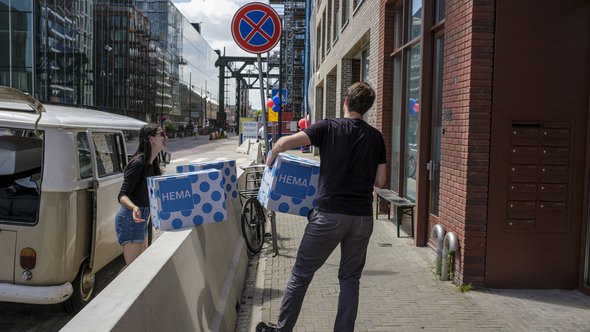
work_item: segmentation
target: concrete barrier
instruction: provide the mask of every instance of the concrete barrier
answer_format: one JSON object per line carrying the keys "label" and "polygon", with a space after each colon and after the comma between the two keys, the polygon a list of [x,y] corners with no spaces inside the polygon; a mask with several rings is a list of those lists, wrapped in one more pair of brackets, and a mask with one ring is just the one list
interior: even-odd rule
{"label": "concrete barrier", "polygon": [[62,331],[119,331],[123,332],[142,331],[233,331],[237,320],[237,310],[243,290],[248,262],[247,251],[241,232],[239,221],[240,207],[239,199],[228,200],[228,220],[217,224],[206,224],[191,229],[164,233],[140,256],[63,328]]}
{"label": "concrete barrier", "polygon": [[253,140],[249,139],[245,139],[242,143],[236,150],[237,153],[245,154],[249,154],[251,145]]}

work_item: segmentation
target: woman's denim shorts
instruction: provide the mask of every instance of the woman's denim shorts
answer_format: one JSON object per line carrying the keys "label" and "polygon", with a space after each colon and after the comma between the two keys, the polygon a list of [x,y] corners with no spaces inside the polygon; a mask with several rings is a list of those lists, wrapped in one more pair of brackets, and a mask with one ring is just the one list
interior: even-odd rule
{"label": "woman's denim shorts", "polygon": [[148,236],[147,221],[149,214],[149,207],[140,207],[141,215],[144,220],[143,222],[137,223],[133,220],[132,210],[127,209],[125,206],[121,205],[115,216],[115,225],[117,237],[119,244],[123,245],[130,242],[133,243],[143,243]]}

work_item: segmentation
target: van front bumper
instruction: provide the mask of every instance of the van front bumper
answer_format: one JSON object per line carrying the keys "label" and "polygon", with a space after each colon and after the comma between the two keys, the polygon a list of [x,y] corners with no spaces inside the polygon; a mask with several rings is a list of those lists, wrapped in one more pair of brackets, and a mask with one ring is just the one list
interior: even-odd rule
{"label": "van front bumper", "polygon": [[53,304],[62,302],[68,299],[73,294],[73,288],[71,283],[67,282],[57,286],[35,286],[17,285],[5,283],[0,283],[0,301],[7,302],[11,302],[35,304]]}

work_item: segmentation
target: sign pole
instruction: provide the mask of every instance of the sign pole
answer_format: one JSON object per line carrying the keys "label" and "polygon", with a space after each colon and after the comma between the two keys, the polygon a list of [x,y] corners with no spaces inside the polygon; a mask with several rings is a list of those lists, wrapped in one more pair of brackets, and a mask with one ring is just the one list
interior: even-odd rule
{"label": "sign pole", "polygon": [[[272,50],[273,48],[281,38],[282,30],[280,17],[274,9],[268,5],[257,2],[253,2],[242,6],[235,14],[232,20],[231,27],[232,36],[238,45],[244,50],[248,52],[257,54],[257,58],[259,70],[259,79],[260,87],[261,107],[263,111],[263,128],[265,147],[265,160],[270,149],[268,135],[267,115],[263,82],[262,61],[261,54]],[[270,211],[269,216],[271,221],[274,257],[278,254],[275,213]],[[279,107],[281,107],[282,99],[279,103]],[[220,88],[221,86],[221,74],[220,76]]]}
{"label": "sign pole", "polygon": [[[265,154],[269,153],[269,145],[267,129],[267,115],[265,105],[265,101],[263,81],[262,65],[262,61],[261,54],[257,54],[257,58],[259,73],[259,83],[260,89],[261,103],[263,119],[263,128],[265,147]],[[267,155],[265,155],[263,160],[266,160]]]}

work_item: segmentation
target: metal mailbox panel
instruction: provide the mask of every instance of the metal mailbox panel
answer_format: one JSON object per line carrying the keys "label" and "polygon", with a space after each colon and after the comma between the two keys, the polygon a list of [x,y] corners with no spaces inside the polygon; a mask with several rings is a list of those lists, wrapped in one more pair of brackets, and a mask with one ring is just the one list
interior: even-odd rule
{"label": "metal mailbox panel", "polygon": [[507,219],[507,223],[506,224],[507,228],[514,229],[530,229],[535,227],[536,222],[537,221],[533,218],[529,219]]}
{"label": "metal mailbox panel", "polygon": [[539,141],[540,134],[540,130],[539,126],[521,126],[515,125],[512,127],[511,140],[512,145],[538,145]]}
{"label": "metal mailbox panel", "polygon": [[543,132],[541,138],[541,144],[544,146],[570,146],[570,128],[543,128]]}
{"label": "metal mailbox panel", "polygon": [[511,183],[509,186],[509,191],[508,196],[509,200],[536,200],[537,192],[537,183]]}
{"label": "metal mailbox panel", "polygon": [[566,202],[561,201],[561,202],[540,201],[538,203],[538,210],[540,214],[544,213],[545,212],[565,212],[566,210]]}
{"label": "metal mailbox panel", "polygon": [[539,172],[539,180],[544,183],[566,183],[568,180],[568,166],[564,165],[556,166],[558,165],[541,165]]}
{"label": "metal mailbox panel", "polygon": [[539,160],[539,146],[512,146],[511,151],[510,160],[511,164],[537,164]]}
{"label": "metal mailbox panel", "polygon": [[539,186],[539,200],[544,201],[567,201],[567,184],[551,183],[541,183]]}
{"label": "metal mailbox panel", "polygon": [[541,164],[569,164],[569,147],[547,147],[543,146],[541,153]]}
{"label": "metal mailbox panel", "polygon": [[538,170],[538,166],[535,164],[530,165],[526,164],[515,164],[511,165],[509,175],[509,182],[537,182]]}
{"label": "metal mailbox panel", "polygon": [[508,219],[534,219],[535,217],[536,205],[537,207],[536,201],[509,201],[508,208]]}

